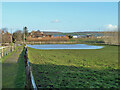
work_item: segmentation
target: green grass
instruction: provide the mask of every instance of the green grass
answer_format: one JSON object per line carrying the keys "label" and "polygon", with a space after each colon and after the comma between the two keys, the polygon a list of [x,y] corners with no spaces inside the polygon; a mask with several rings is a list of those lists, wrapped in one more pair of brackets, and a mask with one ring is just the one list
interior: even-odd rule
{"label": "green grass", "polygon": [[[11,53],[7,56],[5,56],[3,61],[2,64],[2,88],[24,88],[25,84],[25,74],[24,59],[24,51],[23,46],[19,46],[21,47],[17,47],[15,51]],[[22,49],[23,49],[21,53],[20,50]]]}
{"label": "green grass", "polygon": [[50,88],[54,87],[55,88],[86,88],[84,87],[89,88],[113,88],[111,87],[117,88],[118,86],[118,46],[114,46],[104,45],[106,46],[102,49],[90,50],[40,50],[29,48],[28,49],[29,60],[32,67],[32,69],[36,84],[37,84],[37,87],[41,87],[46,88],[44,87]]}

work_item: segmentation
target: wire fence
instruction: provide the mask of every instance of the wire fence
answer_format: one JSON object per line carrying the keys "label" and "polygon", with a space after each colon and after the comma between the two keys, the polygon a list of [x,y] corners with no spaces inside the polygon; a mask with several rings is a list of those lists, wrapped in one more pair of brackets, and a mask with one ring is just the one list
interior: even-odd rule
{"label": "wire fence", "polygon": [[4,46],[0,47],[0,59],[2,59],[2,57],[7,55],[16,49],[17,45],[15,44],[12,46]]}
{"label": "wire fence", "polygon": [[32,73],[31,66],[30,66],[28,57],[27,46],[23,47],[25,48],[25,56],[24,54],[25,62],[25,69],[26,79],[26,83],[25,88],[32,88],[33,90],[37,90],[37,86],[36,86],[34,78]]}

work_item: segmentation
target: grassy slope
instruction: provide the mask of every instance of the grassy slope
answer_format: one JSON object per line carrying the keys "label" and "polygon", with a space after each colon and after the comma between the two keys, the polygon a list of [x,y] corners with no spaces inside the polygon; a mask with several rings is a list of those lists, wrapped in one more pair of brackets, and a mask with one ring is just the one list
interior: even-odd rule
{"label": "grassy slope", "polygon": [[18,47],[15,51],[11,53],[7,56],[6,55],[3,59],[2,68],[2,87],[5,88],[24,88],[25,78],[25,73],[24,69],[25,71],[24,64],[24,51],[21,52],[21,51],[23,47],[21,46],[22,47]]}
{"label": "grassy slope", "polygon": [[30,48],[28,48],[29,59],[32,66],[33,73],[38,87],[74,87],[72,88],[79,87],[79,88],[86,87],[109,87],[118,87],[118,70],[117,72],[118,64],[118,47],[116,46],[107,46],[106,44],[105,48],[96,50],[38,50]]}

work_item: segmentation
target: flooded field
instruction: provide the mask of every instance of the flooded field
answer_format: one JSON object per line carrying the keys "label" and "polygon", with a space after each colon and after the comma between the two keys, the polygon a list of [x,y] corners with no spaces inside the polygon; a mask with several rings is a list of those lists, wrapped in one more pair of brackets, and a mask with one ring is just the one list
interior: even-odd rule
{"label": "flooded field", "polygon": [[84,44],[43,44],[41,45],[26,45],[29,47],[36,49],[100,49],[104,47],[102,46],[97,46]]}

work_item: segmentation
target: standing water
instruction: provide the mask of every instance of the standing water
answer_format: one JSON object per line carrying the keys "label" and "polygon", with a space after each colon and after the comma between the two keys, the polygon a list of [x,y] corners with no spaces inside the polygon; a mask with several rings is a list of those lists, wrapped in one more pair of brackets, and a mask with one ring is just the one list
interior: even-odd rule
{"label": "standing water", "polygon": [[100,49],[104,47],[105,46],[97,46],[84,44],[42,44],[40,45],[26,45],[29,47],[36,49]]}

